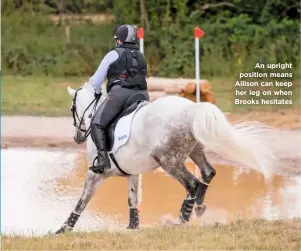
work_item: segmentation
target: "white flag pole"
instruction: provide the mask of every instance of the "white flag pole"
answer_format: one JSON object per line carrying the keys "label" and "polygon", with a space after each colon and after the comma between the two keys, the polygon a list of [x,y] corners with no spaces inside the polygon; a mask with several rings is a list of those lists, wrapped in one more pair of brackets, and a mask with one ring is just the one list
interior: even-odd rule
{"label": "white flag pole", "polygon": [[195,37],[195,71],[196,87],[196,102],[199,103],[200,101],[200,72],[199,55],[199,38],[197,37]]}
{"label": "white flag pole", "polygon": [[144,54],[144,38],[140,38],[142,39],[139,39],[139,48],[141,53]]}
{"label": "white flag pole", "polygon": [[[196,102],[199,103],[200,101],[200,70],[199,47],[199,38],[204,36],[205,35],[204,31],[199,28],[200,27],[195,27],[194,31],[195,43],[195,72],[196,90]],[[199,171],[197,166],[195,166],[195,168],[194,173],[197,178],[199,175]]]}
{"label": "white flag pole", "polygon": [[[142,198],[142,174],[139,174],[138,186],[137,196],[138,204],[137,206],[139,210],[141,208]],[[144,30],[143,28],[139,28],[137,31],[137,35],[139,39],[139,48],[141,53],[144,54]]]}

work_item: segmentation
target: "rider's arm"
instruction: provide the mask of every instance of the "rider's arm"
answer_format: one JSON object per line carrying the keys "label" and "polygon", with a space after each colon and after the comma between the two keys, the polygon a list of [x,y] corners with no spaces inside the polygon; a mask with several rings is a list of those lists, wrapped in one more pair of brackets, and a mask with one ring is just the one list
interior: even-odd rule
{"label": "rider's arm", "polygon": [[104,57],[99,66],[93,77],[93,84],[95,92],[98,94],[101,92],[101,86],[107,75],[108,70],[111,64],[117,60],[119,56],[118,52],[117,52],[114,50],[112,50]]}

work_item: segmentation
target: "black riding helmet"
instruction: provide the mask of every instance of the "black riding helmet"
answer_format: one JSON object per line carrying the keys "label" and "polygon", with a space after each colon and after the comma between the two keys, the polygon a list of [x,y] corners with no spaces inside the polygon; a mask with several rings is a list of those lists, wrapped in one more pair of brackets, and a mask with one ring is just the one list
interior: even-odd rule
{"label": "black riding helmet", "polygon": [[114,30],[114,38],[117,39],[118,39],[125,43],[131,43],[135,44],[137,43],[137,39],[136,30],[132,25],[117,25]]}

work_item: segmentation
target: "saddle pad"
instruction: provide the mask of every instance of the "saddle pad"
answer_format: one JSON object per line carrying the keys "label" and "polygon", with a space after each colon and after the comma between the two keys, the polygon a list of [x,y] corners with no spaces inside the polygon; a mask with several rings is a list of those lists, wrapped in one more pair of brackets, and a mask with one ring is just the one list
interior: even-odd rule
{"label": "saddle pad", "polygon": [[136,109],[131,113],[123,117],[117,122],[114,132],[114,141],[112,149],[109,153],[115,154],[118,149],[125,144],[126,144],[130,136],[130,134],[131,124],[135,114],[139,109],[148,103],[148,102],[143,101],[141,102],[140,102]]}

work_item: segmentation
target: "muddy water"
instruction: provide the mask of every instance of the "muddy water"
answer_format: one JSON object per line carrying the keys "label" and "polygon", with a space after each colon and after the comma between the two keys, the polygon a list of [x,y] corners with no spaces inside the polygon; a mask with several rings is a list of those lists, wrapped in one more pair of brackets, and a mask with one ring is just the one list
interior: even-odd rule
{"label": "muddy water", "polygon": [[[2,233],[38,234],[56,230],[67,217],[75,205],[81,193],[87,168],[84,154],[76,152],[67,151],[63,152],[57,151],[30,149],[2,149]],[[200,223],[228,222],[236,219],[258,217],[270,219],[301,217],[301,178],[294,176],[283,176],[275,175],[270,183],[266,184],[260,174],[253,171],[244,174],[238,167],[212,165],[217,169],[217,175],[211,184],[206,197],[207,211],[200,220],[193,218],[191,222]],[[101,228],[112,229],[126,226],[128,219],[127,194],[127,179],[115,177],[107,180],[103,185],[99,187],[94,197],[82,215],[76,227],[77,230],[93,230]],[[155,172],[143,175],[143,202],[141,208],[141,225],[148,225],[162,224],[163,220],[167,216],[176,217],[185,194],[184,188],[177,182],[160,170]],[[188,163],[187,166],[192,170],[194,166]]]}

